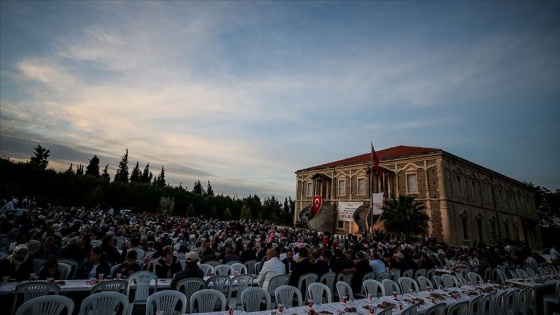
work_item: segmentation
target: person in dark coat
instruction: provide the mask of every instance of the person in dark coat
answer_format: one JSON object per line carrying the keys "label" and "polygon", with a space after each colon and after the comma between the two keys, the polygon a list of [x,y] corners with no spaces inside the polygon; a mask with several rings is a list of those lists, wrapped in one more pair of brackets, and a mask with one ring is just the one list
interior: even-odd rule
{"label": "person in dark coat", "polygon": [[311,253],[311,257],[313,262],[313,269],[315,273],[317,273],[319,278],[326,273],[328,273],[330,270],[328,263],[322,259],[321,260],[320,253],[316,250]]}
{"label": "person in dark coat", "polygon": [[183,279],[190,278],[199,278],[203,279],[204,273],[199,267],[197,263],[199,259],[198,253],[192,251],[188,253],[187,252],[185,260],[186,264],[184,269],[180,272],[175,275],[170,284],[171,288],[177,290],[176,286],[179,281]]}
{"label": "person in dark coat", "polygon": [[49,259],[43,266],[38,275],[38,279],[41,280],[46,280],[50,278],[54,279],[55,280],[60,280],[61,278],[61,274],[58,268],[58,261],[55,259]]}
{"label": "person in dark coat", "polygon": [[33,261],[28,255],[28,250],[27,245],[21,244],[16,246],[11,255],[10,254],[7,258],[0,261],[0,273],[1,277],[8,276],[18,282],[26,280],[29,280],[30,275],[33,271]]}
{"label": "person in dark coat", "polygon": [[80,239],[76,237],[75,237],[68,240],[67,245],[61,248],[56,254],[56,258],[59,259],[63,258],[68,259],[72,259],[80,263],[84,262],[84,258],[85,258],[82,254],[82,249],[79,244],[80,244]]}
{"label": "person in dark coat", "polygon": [[293,266],[291,274],[289,280],[288,284],[298,288],[298,283],[301,276],[310,273],[314,272],[313,268],[313,264],[309,261],[307,249],[302,247],[299,252],[299,257],[300,255],[301,260]]}
{"label": "person in dark coat", "polygon": [[78,279],[83,279],[98,278],[101,273],[105,277],[109,277],[111,269],[110,265],[106,262],[104,253],[100,247],[93,247],[90,252],[90,259],[82,264],[79,268],[76,277]]}
{"label": "person in dark coat", "polygon": [[172,245],[165,245],[162,250],[162,256],[158,259],[155,267],[155,271],[156,275],[160,278],[171,278],[177,273],[182,271],[182,267],[178,259],[174,254]]}
{"label": "person in dark coat", "polygon": [[372,269],[366,256],[363,251],[357,251],[356,254],[357,261],[354,266],[348,269],[345,269],[340,272],[345,273],[343,274],[351,273],[353,274],[351,286],[353,291],[357,293],[361,291],[363,279],[364,275],[372,271]]}
{"label": "person in dark coat", "polygon": [[121,278],[124,279],[128,278],[132,273],[139,271],[141,271],[141,267],[137,262],[137,252],[135,251],[129,251],[127,254],[126,261],[120,264],[114,271],[112,275],[111,275],[113,279],[117,277],[117,274],[121,273]]}
{"label": "person in dark coat", "polygon": [[285,266],[285,273],[289,275],[293,268],[296,263],[293,258],[294,257],[294,253],[293,250],[289,249],[288,249],[286,253],[286,258],[282,260],[282,262]]}

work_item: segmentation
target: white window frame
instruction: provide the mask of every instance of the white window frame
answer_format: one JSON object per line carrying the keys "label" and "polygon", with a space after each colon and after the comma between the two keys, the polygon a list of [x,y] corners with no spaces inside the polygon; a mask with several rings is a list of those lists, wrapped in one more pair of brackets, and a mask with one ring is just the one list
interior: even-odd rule
{"label": "white window frame", "polygon": [[[344,179],[339,179],[338,182],[337,188],[338,196],[345,196],[346,194],[346,180]],[[344,189],[341,189],[342,188]]]}
{"label": "white window frame", "polygon": [[[360,178],[357,178],[357,194],[360,195],[366,195],[367,193],[367,191],[366,178],[364,177]],[[363,191],[360,191],[360,182],[363,182]]]}

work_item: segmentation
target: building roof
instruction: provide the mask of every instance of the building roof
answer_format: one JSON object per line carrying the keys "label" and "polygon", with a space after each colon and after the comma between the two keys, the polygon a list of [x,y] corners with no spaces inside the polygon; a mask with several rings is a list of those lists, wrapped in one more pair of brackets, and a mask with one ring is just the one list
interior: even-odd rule
{"label": "building roof", "polygon": [[[417,155],[435,152],[440,152],[443,150],[436,148],[421,147],[411,146],[406,146],[401,145],[377,151],[376,152],[380,160],[380,161],[393,159],[397,158]],[[302,169],[295,172],[316,170],[321,169],[340,166],[357,164],[364,163],[371,163],[371,152],[368,153],[344,159]]]}

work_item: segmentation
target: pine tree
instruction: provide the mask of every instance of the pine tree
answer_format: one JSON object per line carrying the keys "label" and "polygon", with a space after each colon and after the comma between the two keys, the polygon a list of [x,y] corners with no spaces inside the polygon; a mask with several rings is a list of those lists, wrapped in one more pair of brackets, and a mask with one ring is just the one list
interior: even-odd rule
{"label": "pine tree", "polygon": [[205,193],[209,196],[214,196],[214,192],[209,180],[208,181],[207,192]]}
{"label": "pine tree", "polygon": [[202,185],[201,184],[200,180],[196,180],[198,181],[195,181],[192,192],[195,194],[202,195],[203,193]]}
{"label": "pine tree", "polygon": [[137,182],[135,183],[141,182],[142,176],[142,174],[139,167],[139,163],[137,160],[137,162],[131,173],[130,180],[130,182]]}
{"label": "pine tree", "polygon": [[150,184],[152,180],[153,176],[153,175],[149,168],[149,162],[145,167],[142,174],[141,181],[143,183],[145,183]]}
{"label": "pine tree", "polygon": [[242,219],[251,219],[252,215],[251,214],[251,210],[247,205],[243,205],[241,210],[240,217]]}
{"label": "pine tree", "polygon": [[30,159],[30,163],[34,164],[43,169],[46,169],[48,165],[48,158],[50,155],[50,150],[44,148],[40,145],[33,149],[35,150],[33,155]]}
{"label": "pine tree", "polygon": [[84,175],[84,169],[82,164],[80,164],[77,166],[76,175]]}
{"label": "pine tree", "polygon": [[223,217],[226,220],[231,220],[232,218],[232,214],[230,209],[228,208],[226,208],[224,212]]}
{"label": "pine tree", "polygon": [[86,168],[86,170],[85,175],[89,175],[97,178],[98,177],[100,176],[99,171],[99,164],[100,160],[99,159],[95,154],[90,161],[89,165]]}
{"label": "pine tree", "polygon": [[65,174],[74,174],[73,167],[73,163],[71,163],[69,167],[65,172]]}
{"label": "pine tree", "polygon": [[156,182],[156,186],[162,188],[166,186],[165,175],[165,171],[163,165],[160,173],[157,178]]}
{"label": "pine tree", "polygon": [[117,170],[117,172],[114,179],[115,182],[119,182],[128,183],[129,181],[128,159],[128,149],[126,149],[126,153],[124,154]]}
{"label": "pine tree", "polygon": [[108,172],[108,168],[109,164],[107,164],[104,169],[101,175],[101,177],[107,180],[108,181],[110,181],[110,176]]}

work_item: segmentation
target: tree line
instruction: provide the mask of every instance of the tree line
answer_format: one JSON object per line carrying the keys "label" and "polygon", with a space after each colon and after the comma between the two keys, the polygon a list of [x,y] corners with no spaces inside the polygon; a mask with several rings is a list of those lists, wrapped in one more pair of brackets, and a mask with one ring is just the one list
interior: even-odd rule
{"label": "tree line", "polygon": [[149,162],[142,170],[138,161],[130,173],[128,166],[128,148],[120,161],[115,177],[111,182],[107,164],[101,169],[99,158],[94,154],[87,166],[80,164],[75,167],[71,163],[67,170],[59,172],[48,168],[50,151],[39,144],[28,162],[17,162],[5,157],[0,157],[0,196],[26,196],[36,199],[37,204],[44,207],[48,204],[64,206],[84,206],[88,208],[102,208],[129,209],[140,212],[157,212],[185,216],[202,216],[220,219],[260,219],[273,221],[279,224],[292,225],[295,206],[295,202],[289,197],[282,203],[273,196],[262,201],[256,194],[241,198],[215,194],[209,180],[205,189],[199,180],[194,182],[192,191],[181,185],[174,187],[168,184],[165,179],[165,171],[163,165],[157,177],[151,172]]}

